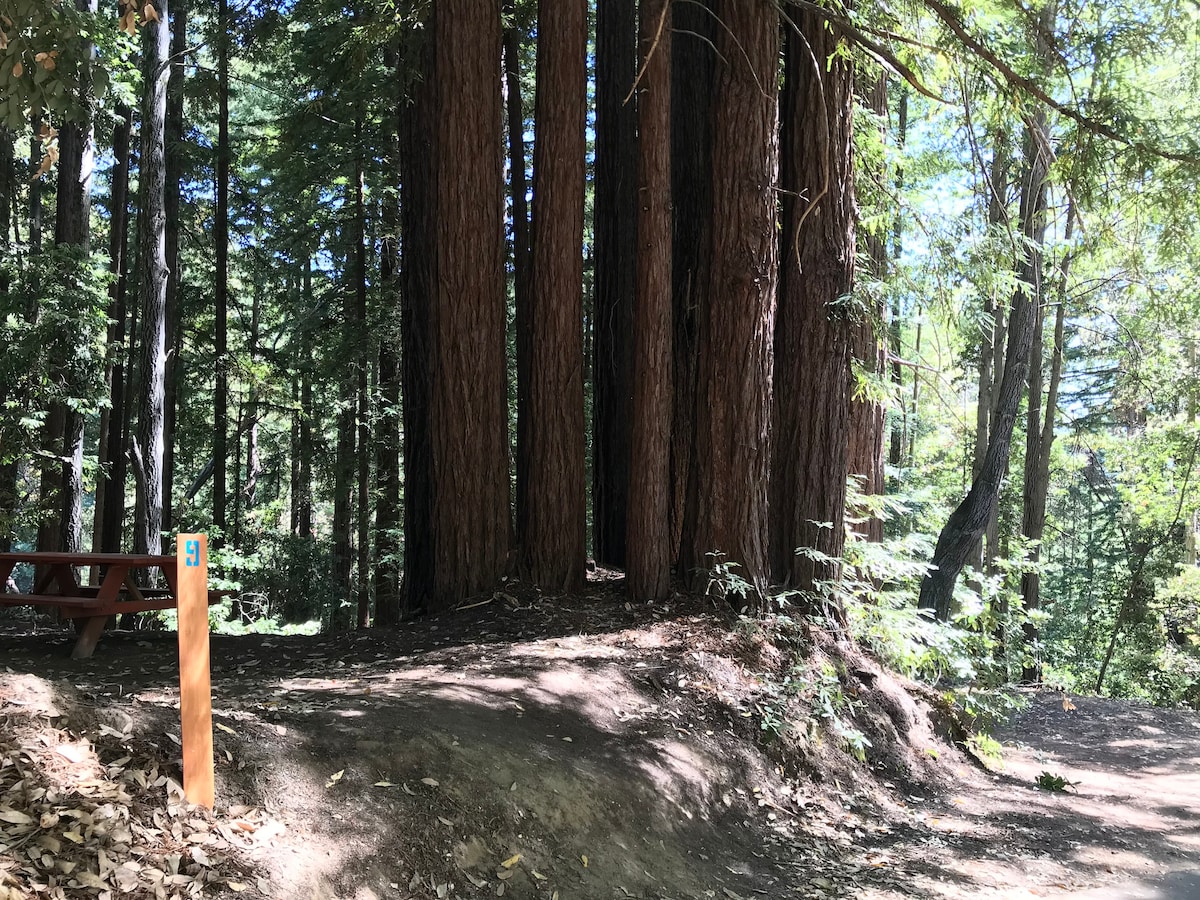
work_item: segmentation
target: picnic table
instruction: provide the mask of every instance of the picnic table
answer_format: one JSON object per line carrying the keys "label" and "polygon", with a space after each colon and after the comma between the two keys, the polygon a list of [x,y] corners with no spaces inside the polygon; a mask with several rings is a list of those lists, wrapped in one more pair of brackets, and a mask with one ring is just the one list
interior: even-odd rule
{"label": "picnic table", "polygon": [[[77,620],[78,635],[71,657],[78,659],[90,657],[109,619],[115,615],[152,610],[171,609],[177,606],[177,557],[172,555],[145,555],[110,553],[0,552],[0,584],[6,587],[0,594],[0,605],[11,606],[25,605],[56,608],[64,618]],[[15,567],[23,562],[35,566],[35,580],[29,593],[12,592],[10,578]],[[137,570],[162,570],[165,588],[149,589],[138,585],[134,577]],[[96,566],[101,574],[99,585],[80,585],[76,569]]]}

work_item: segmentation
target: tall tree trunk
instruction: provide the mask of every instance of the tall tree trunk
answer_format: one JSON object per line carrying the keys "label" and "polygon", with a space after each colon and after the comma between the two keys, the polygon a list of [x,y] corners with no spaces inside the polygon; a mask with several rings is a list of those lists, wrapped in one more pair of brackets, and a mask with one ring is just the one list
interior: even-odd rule
{"label": "tall tree trunk", "polygon": [[[891,377],[895,402],[899,408],[898,413],[893,416],[889,438],[888,463],[894,467],[900,467],[904,461],[903,451],[907,417],[902,397],[903,392],[902,339],[902,309],[900,292],[894,292],[888,328],[889,354],[892,360]],[[898,101],[897,128],[897,150],[902,153],[907,140],[909,90],[902,84]],[[899,259],[902,254],[904,220],[901,205],[897,203],[892,228],[892,259]],[[897,166],[895,192],[897,196],[902,196],[905,176],[902,166]]]}
{"label": "tall tree trunk", "polygon": [[[855,253],[855,203],[852,164],[853,63],[836,53],[841,35],[816,14],[797,12],[786,37],[782,143],[783,218],[779,300],[776,327],[771,495],[772,569],[777,579],[810,594],[817,592],[819,583],[838,578],[844,542],[844,512],[851,398],[850,329],[845,300],[852,288]],[[796,550],[809,547],[823,555],[819,559]]]}
{"label": "tall tree trunk", "polygon": [[355,298],[352,328],[358,332],[353,343],[357,353],[355,364],[357,380],[357,566],[356,627],[368,627],[370,615],[370,530],[371,514],[370,491],[370,458],[372,445],[370,439],[369,364],[372,343],[367,327],[367,264],[365,192],[363,165],[362,119],[360,113],[355,120],[356,144],[354,171],[354,194],[351,208],[354,212],[354,267]]}
{"label": "tall tree trunk", "polygon": [[681,575],[690,579],[685,549],[685,523],[695,515],[688,505],[696,499],[691,487],[696,440],[697,390],[701,310],[708,306],[710,250],[712,239],[713,201],[712,137],[714,68],[716,64],[715,42],[717,33],[715,0],[671,3],[674,32],[672,44],[671,144],[673,221],[672,255],[673,349],[674,394],[672,403],[671,496],[673,552]]}
{"label": "tall tree trunk", "polygon": [[[42,429],[41,445],[46,455],[39,468],[39,514],[36,546],[39,551],[52,551],[61,549],[61,481],[62,469],[60,459],[63,430],[63,405],[52,402]],[[31,259],[41,253],[43,241],[43,179],[37,176],[30,181],[28,194],[29,210],[29,254]],[[40,109],[31,114],[30,171],[38,171],[43,154],[43,143],[41,137],[48,126],[43,122]],[[31,281],[30,298],[27,305],[26,316],[29,321],[36,321],[40,313],[40,284],[36,272]]]}
{"label": "tall tree trunk", "polygon": [[110,194],[109,271],[113,279],[109,291],[109,356],[106,371],[110,401],[108,419],[101,431],[101,457],[109,466],[102,491],[98,489],[96,532],[99,540],[98,549],[104,552],[119,552],[121,548],[125,503],[126,459],[125,449],[128,432],[128,408],[125,387],[126,361],[129,357],[126,347],[126,304],[128,273],[128,235],[129,229],[128,196],[132,108],[126,107],[119,110],[113,138],[114,163],[112,168]]}
{"label": "tall tree trunk", "polygon": [[633,458],[639,463],[630,469],[627,557],[627,584],[634,600],[661,600],[669,594],[672,547],[670,520],[670,466],[672,395],[672,344],[671,95],[671,0],[641,0],[639,40],[642,65],[638,104],[638,171],[637,270],[634,331],[634,385],[632,431]]}
{"label": "tall tree trunk", "polygon": [[[80,121],[64,123],[59,135],[59,170],[55,233],[55,242],[59,247],[72,247],[80,258],[81,274],[90,250],[91,185],[94,167],[94,137],[91,90],[91,58],[93,50],[90,44],[83,49],[84,64],[80,73],[80,102],[88,114]],[[84,418],[82,413],[64,398],[60,414],[62,425],[60,535],[58,546],[68,552],[79,553],[82,549],[82,527]],[[65,374],[71,371],[70,360],[58,361],[64,376],[60,378],[75,397],[82,393],[82,386]],[[96,13],[96,0],[77,0],[76,6],[81,12]]]}
{"label": "tall tree trunk", "polygon": [[183,168],[184,134],[184,88],[188,9],[186,0],[176,0],[172,15],[171,68],[167,91],[166,150],[166,257],[168,269],[166,312],[168,351],[165,378],[163,490],[163,530],[169,532],[173,527],[175,436],[179,389],[180,353],[182,340],[181,329],[180,287],[182,283],[181,258],[179,248],[180,199]]}
{"label": "tall tree trunk", "polygon": [[[313,448],[312,421],[316,413],[313,402],[312,383],[312,338],[308,323],[301,325],[300,343],[301,353],[300,376],[301,381],[300,400],[299,445],[300,450],[299,483],[300,496],[298,502],[299,511],[298,536],[310,541],[313,537],[312,462]],[[314,303],[312,284],[312,258],[306,255],[302,280],[302,293],[306,307],[311,308]]]}
{"label": "tall tree trunk", "polygon": [[[380,279],[383,295],[378,361],[378,382],[379,404],[374,444],[375,448],[378,498],[375,525],[375,626],[398,625],[402,616],[398,529],[401,521],[401,474],[400,459],[401,431],[399,325],[401,302],[399,276],[399,202],[395,187],[400,170],[399,119],[403,114],[398,105],[394,108],[395,116],[388,120],[386,171],[393,173],[383,197],[381,211]],[[388,47],[386,62],[394,88],[400,87],[400,56],[394,47]]]}
{"label": "tall tree trunk", "polygon": [[[5,423],[0,420],[0,445],[6,449],[0,452],[0,552],[6,552],[11,548],[15,530],[18,496],[18,464],[15,449],[15,438],[10,436],[3,428]],[[10,252],[15,203],[15,150],[13,134],[7,127],[0,125],[0,252],[6,256]],[[4,404],[13,393],[13,386],[7,380],[0,382],[0,404]],[[9,289],[8,274],[0,271],[0,301],[7,296]]]}
{"label": "tall tree trunk", "polygon": [[598,0],[596,17],[596,113],[594,207],[595,274],[593,300],[593,478],[592,491],[594,552],[597,563],[618,568],[625,568],[628,553],[626,539],[631,469],[631,403],[633,392],[632,329],[637,219],[636,188],[638,128],[636,105],[630,96],[637,70],[637,33],[636,0]]}
{"label": "tall tree trunk", "polygon": [[[848,450],[849,472],[860,480],[859,489],[865,496],[879,496],[885,493],[885,464],[884,437],[886,405],[868,396],[851,399]],[[886,332],[876,333],[886,314],[882,295],[874,309],[858,311],[851,333],[851,356],[869,373],[877,379],[886,378],[887,368]],[[883,235],[872,233],[866,236],[867,270],[874,281],[881,282],[886,278],[888,269],[887,246]],[[881,73],[870,88],[869,101],[871,110],[882,122],[888,111],[887,75]],[[870,516],[855,525],[855,531],[870,541],[878,542],[883,540],[883,520],[877,516]],[[886,138],[886,129],[881,127],[882,137]]]}
{"label": "tall tree trunk", "polygon": [[219,541],[228,526],[226,506],[228,493],[227,488],[229,365],[227,329],[228,317],[229,177],[231,151],[229,133],[229,27],[228,0],[218,0],[218,137],[216,151],[216,205],[214,217],[215,270],[215,326],[214,330],[216,367],[215,376],[213,454],[215,462],[213,481],[213,523]]}
{"label": "tall tree trunk", "polygon": [[1024,240],[1018,276],[1019,285],[1014,295],[1009,319],[1004,369],[996,396],[996,416],[989,437],[983,466],[966,497],[951,514],[939,537],[932,561],[933,568],[922,581],[919,608],[933,610],[938,621],[948,621],[953,613],[953,591],[958,575],[986,527],[998,503],[1001,483],[1008,466],[1013,429],[1024,389],[1034,329],[1035,305],[1028,286],[1041,284],[1041,246],[1045,235],[1047,194],[1046,183],[1048,164],[1043,148],[1050,145],[1045,113],[1040,111],[1026,120],[1025,163],[1021,186],[1020,225]]}
{"label": "tall tree trunk", "polygon": [[[1030,359],[1022,533],[1029,542],[1028,560],[1035,567],[1040,563],[1041,543],[1045,530],[1051,456],[1062,369],[1066,306],[1071,257],[1068,249],[1059,267],[1053,337],[1049,367],[1048,387],[1043,398],[1043,340],[1044,302],[1039,304]],[[1035,568],[1022,573],[1022,594],[1026,612],[1035,612],[1041,608],[1040,574]],[[1065,244],[1069,247],[1073,236],[1075,212],[1074,202],[1069,200],[1064,235]],[[1033,662],[1024,667],[1023,679],[1037,683],[1041,676],[1041,660],[1035,657]],[[1039,635],[1038,626],[1028,619],[1023,627],[1027,649],[1035,645]]]}
{"label": "tall tree trunk", "polygon": [[[503,58],[505,81],[505,116],[508,141],[510,193],[513,231],[514,305],[514,337],[516,373],[516,513],[518,522],[525,521],[527,500],[524,486],[528,484],[530,409],[530,391],[532,375],[532,251],[526,166],[525,113],[521,80],[521,43],[523,37],[515,22],[503,31]],[[516,17],[515,0],[504,0],[505,17],[512,21]]]}
{"label": "tall tree trunk", "polygon": [[[352,517],[355,467],[356,380],[341,378],[338,383],[338,412],[334,472],[332,529],[334,578],[341,598],[348,607],[354,600],[352,575],[354,560]],[[343,313],[343,353],[349,355],[360,336],[352,325],[353,301],[347,299]],[[339,628],[347,627],[356,619],[357,611],[343,614],[335,610],[331,624]]]}
{"label": "tall tree trunk", "polygon": [[541,0],[539,8],[536,116],[537,137],[534,154],[533,237],[531,309],[531,358],[528,481],[517,489],[525,493],[525,522],[518,522],[518,540],[524,553],[523,568],[531,581],[547,589],[569,591],[579,588],[584,580],[586,525],[582,331],[582,258],[585,162],[587,0]]}
{"label": "tall tree trunk", "polygon": [[168,273],[165,242],[165,128],[169,49],[168,0],[154,0],[159,20],[146,23],[143,30],[144,74],[145,83],[141,120],[140,184],[138,228],[139,302],[141,309],[141,335],[138,354],[138,426],[133,448],[135,482],[137,489],[135,553],[161,553],[163,433],[166,338],[166,282]]}
{"label": "tall tree trunk", "polygon": [[500,61],[501,33],[499,0],[436,0],[433,31],[435,120],[433,124],[436,258],[431,321],[431,425],[434,505],[432,510],[433,578],[426,597],[430,610],[443,610],[496,584],[507,566],[511,537],[504,332],[505,312],[503,257],[504,222],[501,147]]}
{"label": "tall tree trunk", "polygon": [[707,303],[700,310],[694,470],[688,486],[693,498],[684,544],[684,570],[709,570],[718,564],[733,564],[758,596],[745,599],[757,606],[768,579],[767,485],[770,466],[768,436],[771,411],[772,346],[777,268],[776,187],[778,157],[776,140],[779,26],[776,8],[770,4],[725,0],[717,6],[721,24],[715,41],[719,62],[716,71],[712,128],[712,236]]}
{"label": "tall tree trunk", "polygon": [[433,501],[433,445],[431,436],[433,341],[433,297],[437,246],[432,222],[437,210],[433,181],[434,149],[432,134],[435,107],[433,46],[427,38],[417,45],[413,66],[422,74],[412,90],[412,102],[401,108],[400,127],[401,138],[400,205],[402,242],[400,264],[404,485],[404,576],[401,617],[424,610],[434,587]]}
{"label": "tall tree trunk", "polygon": [[[1006,304],[997,302],[997,298],[990,293],[985,295],[978,372],[978,395],[976,417],[976,436],[972,466],[972,479],[977,478],[982,469],[995,413],[996,384],[1003,373],[1003,354],[1005,315]],[[1007,135],[1001,133],[996,136],[991,171],[988,177],[988,228],[1001,229],[1007,220],[1006,200],[1011,160]],[[999,533],[998,504],[984,532],[983,539],[973,553],[971,563],[978,572],[990,572],[998,549],[996,545]]]}

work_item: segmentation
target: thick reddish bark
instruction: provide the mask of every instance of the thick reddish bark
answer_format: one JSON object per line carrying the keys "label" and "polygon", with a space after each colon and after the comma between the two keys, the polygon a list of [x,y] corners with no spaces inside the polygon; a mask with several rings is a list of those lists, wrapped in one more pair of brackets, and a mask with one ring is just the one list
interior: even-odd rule
{"label": "thick reddish bark", "polygon": [[715,41],[718,54],[712,126],[712,236],[707,303],[700,310],[694,470],[689,480],[691,514],[685,523],[684,566],[689,572],[706,572],[716,563],[737,564],[735,571],[760,593],[767,581],[767,496],[772,357],[777,257],[776,216],[778,19],[774,5],[733,0],[719,4],[720,27]]}
{"label": "thick reddish bark", "polygon": [[[786,46],[782,134],[783,239],[777,324],[773,422],[774,454],[771,479],[772,565],[775,578],[803,591],[815,591],[818,582],[836,578],[844,542],[844,511],[851,393],[850,330],[846,300],[852,287],[855,250],[855,200],[853,187],[851,114],[853,74],[851,61],[834,54],[841,36],[816,15],[796,12],[794,21],[801,34],[789,29]],[[796,550],[810,547],[825,556],[817,559]]]}
{"label": "thick reddish bark", "polygon": [[505,340],[504,233],[500,75],[501,26],[499,0],[437,0],[432,13],[431,46],[433,72],[419,90],[417,128],[408,140],[415,153],[405,184],[405,261],[406,317],[409,321],[405,359],[407,468],[406,491],[413,485],[415,506],[406,509],[407,604],[440,611],[495,585],[507,566],[510,542]]}
{"label": "thick reddish bark", "polygon": [[639,154],[637,241],[638,248],[634,332],[634,385],[632,435],[633,458],[638,461],[631,471],[628,523],[627,585],[634,600],[662,599],[669,593],[672,546],[670,522],[670,451],[672,400],[672,307],[671,284],[672,244],[670,131],[671,119],[671,24],[669,20],[669,0],[641,0],[639,45],[644,66],[638,92]]}
{"label": "thick reddish bark", "polygon": [[525,493],[524,520],[518,522],[524,574],[534,583],[551,590],[574,590],[581,586],[584,578],[586,513],[582,337],[582,257],[585,161],[587,0],[542,0],[539,6],[536,118],[537,130],[534,159],[530,407],[527,483],[517,485]]}

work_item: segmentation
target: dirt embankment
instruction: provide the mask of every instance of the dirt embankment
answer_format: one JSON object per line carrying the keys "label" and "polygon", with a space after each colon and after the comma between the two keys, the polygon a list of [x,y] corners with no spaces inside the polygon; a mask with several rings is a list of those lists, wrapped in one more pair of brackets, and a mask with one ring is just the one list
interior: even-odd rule
{"label": "dirt embankment", "polygon": [[[806,664],[793,671],[791,649],[740,630],[703,602],[633,610],[603,591],[588,599],[519,602],[504,598],[470,612],[389,631],[313,638],[213,638],[219,809],[211,817],[179,803],[174,636],[155,633],[109,633],[92,661],[69,661],[64,634],[8,628],[0,639],[0,822],[0,896],[88,897],[467,898],[502,896],[571,900],[633,898],[1044,896],[1170,867],[1195,866],[1200,731],[1194,717],[1084,699],[1065,711],[1059,697],[1040,697],[1005,737],[1014,742],[1002,773],[989,776],[933,734],[926,707],[870,660],[816,633],[799,648]],[[1078,794],[1053,795],[1031,786],[1042,767],[1079,782]],[[861,735],[861,762],[826,713],[830,701],[843,727]]]}

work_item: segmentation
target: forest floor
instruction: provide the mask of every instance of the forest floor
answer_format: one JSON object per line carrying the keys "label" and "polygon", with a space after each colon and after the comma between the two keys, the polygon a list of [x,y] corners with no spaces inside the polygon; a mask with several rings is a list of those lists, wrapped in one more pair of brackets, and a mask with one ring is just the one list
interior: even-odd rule
{"label": "forest floor", "polygon": [[[1200,871],[1200,715],[1095,698],[1040,694],[1001,733],[1003,762],[991,772],[937,735],[936,694],[895,680],[864,656],[815,630],[797,646],[741,626],[706,600],[684,599],[656,607],[629,607],[611,582],[580,598],[551,598],[513,589],[469,610],[388,629],[310,637],[212,637],[218,799],[215,814],[185,804],[180,795],[177,664],[173,634],[151,631],[108,632],[91,660],[70,661],[71,635],[55,627],[0,619],[0,898],[263,897],[291,900],[514,897],[553,900],[749,898],[1183,897],[1156,887]],[[846,713],[871,744],[858,762],[818,713],[827,704]],[[1033,781],[1044,770],[1077,784],[1065,793],[1042,792]],[[803,724],[780,729],[780,716]]]}

